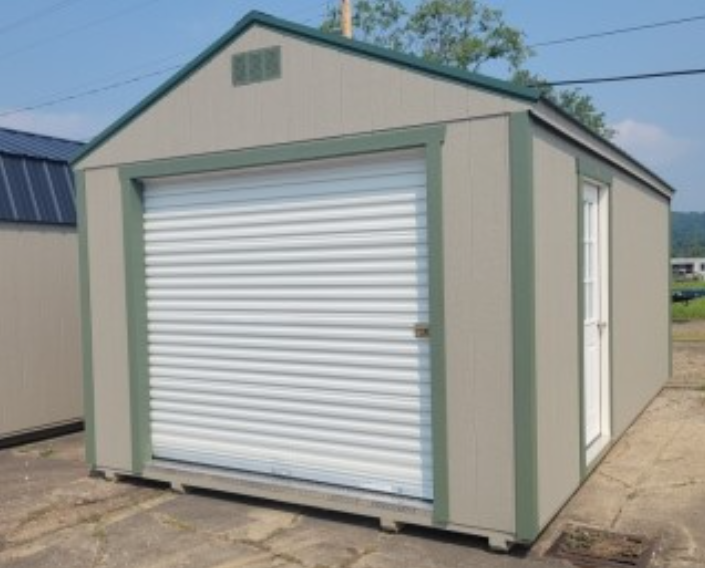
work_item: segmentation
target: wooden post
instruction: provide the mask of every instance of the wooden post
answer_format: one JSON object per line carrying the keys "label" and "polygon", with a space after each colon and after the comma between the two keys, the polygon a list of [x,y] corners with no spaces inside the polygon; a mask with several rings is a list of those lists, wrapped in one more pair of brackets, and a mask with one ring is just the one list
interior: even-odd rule
{"label": "wooden post", "polygon": [[353,38],[352,23],[352,15],[351,0],[341,0],[341,17],[342,35],[347,38]]}

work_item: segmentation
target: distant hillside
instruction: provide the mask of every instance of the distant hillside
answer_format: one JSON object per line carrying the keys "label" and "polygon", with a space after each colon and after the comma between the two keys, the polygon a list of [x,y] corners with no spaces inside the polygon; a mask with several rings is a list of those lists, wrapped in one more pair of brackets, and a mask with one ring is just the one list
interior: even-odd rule
{"label": "distant hillside", "polygon": [[672,256],[677,257],[705,257],[705,213],[685,212],[673,212],[672,217]]}

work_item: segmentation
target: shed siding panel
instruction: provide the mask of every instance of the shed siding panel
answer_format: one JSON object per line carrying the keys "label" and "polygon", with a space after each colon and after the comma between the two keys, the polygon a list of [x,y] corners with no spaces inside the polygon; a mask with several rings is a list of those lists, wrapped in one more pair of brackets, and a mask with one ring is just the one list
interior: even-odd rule
{"label": "shed siding panel", "polygon": [[128,472],[131,465],[130,405],[129,388],[129,364],[127,346],[127,335],[124,252],[121,195],[119,179],[114,170],[87,171],[86,178],[86,200],[92,332],[97,466]]}
{"label": "shed siding panel", "polygon": [[536,368],[538,416],[539,518],[542,526],[554,515],[580,482],[580,426],[578,286],[578,229],[577,224],[578,182],[575,158],[554,138],[538,130],[534,140],[534,153],[536,309]]}
{"label": "shed siding panel", "polygon": [[506,118],[476,121],[450,127],[447,133],[443,157],[446,323],[451,518],[457,523],[511,532],[514,528],[514,483],[513,412],[509,238],[509,185],[507,147],[508,126]]}
{"label": "shed siding panel", "polygon": [[625,176],[615,177],[613,191],[613,300],[613,320],[612,327],[614,356],[613,363],[613,428],[615,435],[620,435],[659,391],[669,376],[668,361],[670,313],[669,298],[669,261],[668,238],[670,209],[666,200],[640,187]]}
{"label": "shed siding panel", "polygon": [[[324,47],[255,26],[195,74],[83,161],[79,167],[84,168],[282,143],[409,126],[416,124],[512,111],[526,107],[523,103],[437,79]],[[231,87],[231,59],[233,52],[279,45],[282,49],[282,78],[244,87]]]}
{"label": "shed siding panel", "polygon": [[75,229],[16,224],[0,224],[0,349],[0,438],[10,435],[76,420],[82,418],[81,372],[77,242]]}

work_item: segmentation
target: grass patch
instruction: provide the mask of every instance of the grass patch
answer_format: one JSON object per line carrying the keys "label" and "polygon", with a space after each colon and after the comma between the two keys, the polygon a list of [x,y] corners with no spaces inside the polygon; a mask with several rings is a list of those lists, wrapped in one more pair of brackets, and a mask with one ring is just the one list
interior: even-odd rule
{"label": "grass patch", "polygon": [[672,316],[672,320],[677,322],[678,321],[701,320],[705,319],[705,298],[701,298],[687,303],[678,303],[672,304],[671,310]]}
{"label": "grass patch", "polygon": [[[672,321],[679,322],[694,320],[705,320],[705,298],[701,298],[685,303],[672,303],[671,311],[672,315]],[[674,291],[679,290],[694,289],[705,289],[705,282],[701,281],[681,281],[679,282],[673,282],[672,287]]]}

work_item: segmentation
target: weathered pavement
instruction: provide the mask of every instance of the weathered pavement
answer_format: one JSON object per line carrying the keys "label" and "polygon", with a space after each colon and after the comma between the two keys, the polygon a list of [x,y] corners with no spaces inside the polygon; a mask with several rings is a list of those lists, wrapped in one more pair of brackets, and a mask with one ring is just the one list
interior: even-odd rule
{"label": "weathered pavement", "polygon": [[673,381],[643,414],[532,549],[502,556],[488,552],[484,540],[412,528],[395,535],[380,532],[373,520],[203,492],[179,496],[160,486],[130,482],[112,483],[89,477],[82,461],[82,439],[77,435],[0,452],[0,565],[4,568],[122,568],[234,568],[297,567],[320,568],[396,568],[554,566],[563,564],[541,556],[561,529],[570,522],[627,533],[639,533],[660,539],[653,567],[694,568],[705,564],[705,341],[675,342]]}

